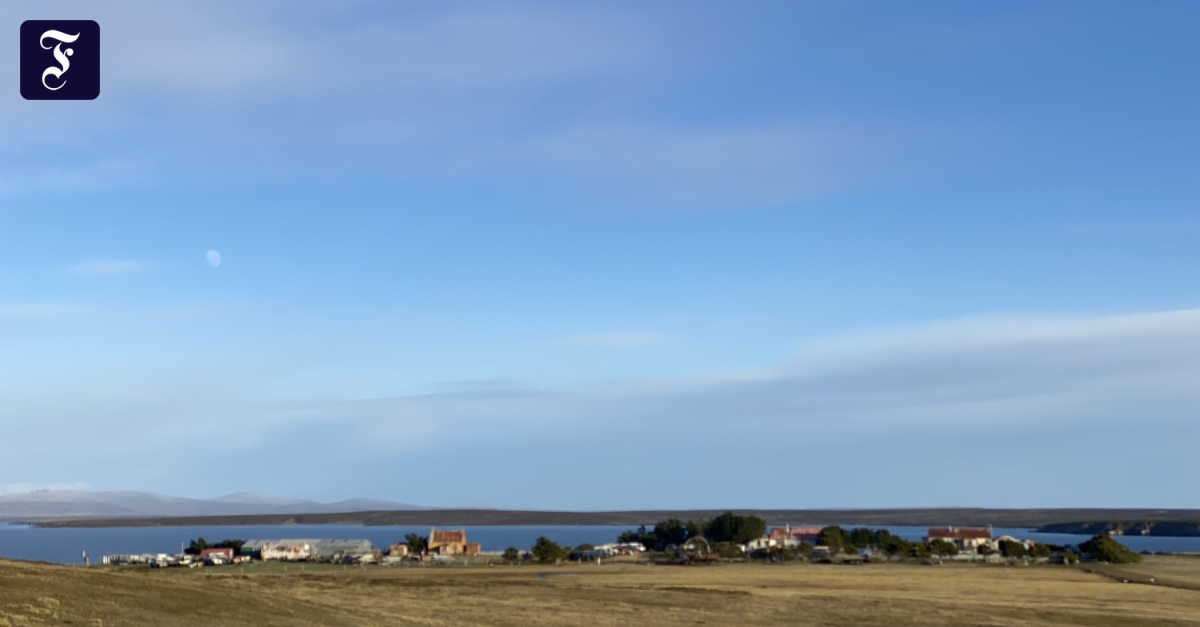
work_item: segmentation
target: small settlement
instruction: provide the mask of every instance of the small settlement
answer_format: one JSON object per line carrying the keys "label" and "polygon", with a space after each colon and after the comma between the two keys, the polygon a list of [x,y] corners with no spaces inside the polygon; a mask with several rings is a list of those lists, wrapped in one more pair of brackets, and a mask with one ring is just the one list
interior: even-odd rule
{"label": "small settlement", "polygon": [[[1031,552],[1037,543],[1032,540],[1022,540],[1009,535],[995,537],[991,527],[979,528],[961,528],[949,526],[929,528],[923,540],[925,547],[939,549],[932,554],[935,560],[999,562],[1005,560],[1008,546],[1017,545],[1027,552]],[[838,551],[817,542],[823,528],[815,526],[788,526],[771,528],[767,534],[737,547],[748,554],[765,551],[775,548],[795,549],[807,544],[811,547],[810,558],[820,559],[833,557]],[[873,551],[865,548],[848,553],[842,550],[839,561],[850,562],[871,560]]]}
{"label": "small settlement", "polygon": [[[441,563],[462,562],[464,557],[483,555],[480,544],[468,542],[466,529],[446,530],[431,528],[427,537],[410,535],[407,542],[392,544],[385,550],[377,550],[369,540],[308,538],[254,539],[238,543],[236,549],[228,546],[205,548],[173,554],[112,555],[103,557],[103,564],[146,564],[152,567],[196,567],[247,563],[252,561],[311,562],[342,564],[364,564]],[[680,563],[709,563],[736,557],[772,557],[782,550],[791,558],[800,557],[821,562],[852,563],[891,559],[879,544],[869,548],[849,543],[839,546],[822,545],[821,541],[831,529],[841,533],[841,528],[791,524],[772,528],[763,535],[741,544],[726,543],[733,553],[720,552],[704,538],[696,537],[679,546],[658,546],[655,559],[665,558]],[[1008,535],[995,536],[991,528],[934,527],[928,529],[923,541],[914,543],[922,551],[909,553],[914,544],[901,540],[905,553],[899,558],[920,557],[934,562],[947,561],[998,562],[1012,559],[1015,553],[1030,561],[1054,561],[1052,552],[1031,540],[1021,540]],[[595,546],[587,545],[565,550],[555,561],[566,559],[595,562],[621,556],[632,556],[648,551],[644,542],[622,541]],[[527,552],[520,560],[530,559]]]}
{"label": "small settlement", "polygon": [[135,564],[147,564],[153,567],[186,567],[219,566],[257,561],[309,562],[345,564],[396,563],[406,559],[428,562],[451,556],[480,554],[480,544],[468,542],[464,529],[446,531],[431,528],[424,549],[413,552],[407,544],[392,544],[386,552],[376,549],[368,539],[291,538],[283,539],[252,539],[241,543],[239,551],[229,547],[203,549],[195,553],[185,551],[175,554],[121,554],[104,556],[103,563],[116,565]]}

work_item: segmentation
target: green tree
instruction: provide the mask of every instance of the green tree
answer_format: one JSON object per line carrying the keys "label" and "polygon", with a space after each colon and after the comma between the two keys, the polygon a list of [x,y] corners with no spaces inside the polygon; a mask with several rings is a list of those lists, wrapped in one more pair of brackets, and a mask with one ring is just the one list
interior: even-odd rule
{"label": "green tree", "polygon": [[636,530],[622,532],[616,540],[620,543],[639,543],[648,548],[653,548],[656,541],[653,533],[647,530],[646,525],[642,525]]}
{"label": "green tree", "polygon": [[188,554],[198,555],[203,551],[207,549],[215,549],[228,548],[233,549],[234,554],[240,553],[245,541],[240,539],[227,539],[214,543],[207,542],[203,537],[190,540],[190,541],[184,552]]}
{"label": "green tree", "polygon": [[887,535],[877,540],[875,546],[893,556],[902,556],[909,555],[912,551],[913,543],[907,541],[899,537],[888,533]]}
{"label": "green tree", "polygon": [[845,530],[838,526],[827,526],[819,532],[817,540],[818,545],[828,546],[832,550],[841,548],[849,542]]}
{"label": "green tree", "polygon": [[744,543],[763,536],[766,532],[766,521],[756,516],[742,516],[736,515],[731,512],[726,512],[721,515],[703,523],[703,536],[715,542],[723,542]]}
{"label": "green tree", "polygon": [[943,556],[957,555],[959,551],[958,547],[953,543],[940,538],[936,538],[929,543],[929,548],[931,553],[936,555]]}
{"label": "green tree", "polygon": [[1035,543],[1029,551],[1030,555],[1040,558],[1048,557],[1052,554],[1053,550],[1051,546],[1043,543]]}
{"label": "green tree", "polygon": [[554,563],[567,557],[570,553],[569,549],[563,547],[541,535],[536,541],[530,552],[533,558],[540,563]]}
{"label": "green tree", "polygon": [[711,549],[715,552],[722,558],[727,559],[744,557],[745,553],[738,547],[736,543],[727,541],[725,542],[713,542]]}
{"label": "green tree", "polygon": [[415,533],[410,533],[405,536],[405,541],[410,554],[415,555],[419,555],[424,553],[428,547],[428,538],[419,535]]}
{"label": "green tree", "polygon": [[873,532],[871,536],[870,546],[885,549],[890,545],[901,539],[885,529],[881,529]]}
{"label": "green tree", "polygon": [[221,541],[210,545],[209,548],[231,548],[236,555],[241,552],[242,548],[246,541],[239,539],[225,539]]}
{"label": "green tree", "polygon": [[188,554],[198,555],[205,549],[209,548],[209,545],[203,537],[199,537],[190,541],[188,546],[183,551]]}
{"label": "green tree", "polygon": [[1095,536],[1088,541],[1080,545],[1080,549],[1094,561],[1103,561],[1118,564],[1135,563],[1141,561],[1141,556],[1126,547],[1106,534],[1101,534]]}
{"label": "green tree", "polygon": [[656,523],[653,534],[655,546],[681,545],[691,538],[701,534],[700,525],[693,521],[682,521],[676,517]]}
{"label": "green tree", "polygon": [[917,542],[911,544],[909,556],[916,558],[927,558],[931,557],[932,553],[929,547],[923,543]]}
{"label": "green tree", "polygon": [[515,547],[509,547],[504,550],[502,555],[502,559],[508,562],[517,562],[520,558],[520,554],[519,550]]}
{"label": "green tree", "polygon": [[855,528],[850,530],[846,536],[847,542],[844,542],[844,545],[848,543],[855,547],[862,548],[874,546],[876,533],[867,528]]}
{"label": "green tree", "polygon": [[1010,540],[1003,540],[999,542],[999,551],[1001,555],[1007,558],[1019,558],[1028,556],[1028,552],[1022,543]]}

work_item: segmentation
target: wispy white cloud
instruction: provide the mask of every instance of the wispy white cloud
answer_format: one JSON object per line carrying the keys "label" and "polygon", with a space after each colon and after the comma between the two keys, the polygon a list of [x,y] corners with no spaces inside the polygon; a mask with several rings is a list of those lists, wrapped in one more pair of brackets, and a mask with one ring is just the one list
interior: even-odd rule
{"label": "wispy white cloud", "polygon": [[[21,157],[30,173],[0,178],[0,190],[16,191],[130,185],[162,177],[306,181],[446,179],[539,181],[546,195],[572,199],[560,204],[667,210],[746,208],[797,201],[921,175],[919,154],[947,151],[947,138],[971,135],[962,129],[929,128],[893,121],[788,117],[727,119],[687,125],[623,106],[602,115],[576,104],[582,94],[602,94],[612,80],[628,81],[631,90],[674,68],[662,49],[685,42],[689,35],[645,13],[594,6],[546,4],[524,7],[486,3],[418,3],[374,13],[369,24],[355,18],[359,6],[306,3],[303,12],[281,3],[195,2],[139,3],[126,0],[86,9],[106,24],[106,94],[81,117],[42,116],[0,131],[0,147],[15,134],[18,146],[44,146],[49,135],[85,163],[65,168],[62,150]],[[539,115],[527,103],[531,98],[564,104],[554,116]],[[160,24],[190,24],[186,32],[163,30]]]}
{"label": "wispy white cloud", "polygon": [[613,195],[613,182],[624,197],[637,196],[667,208],[741,208],[776,202],[800,200],[899,175],[895,168],[899,156],[909,149],[915,138],[893,126],[825,120],[822,124],[764,123],[702,128],[688,128],[658,124],[638,124],[581,126],[531,141],[521,149],[530,169],[588,182],[607,197]]}
{"label": "wispy white cloud", "polygon": [[651,332],[605,332],[607,333],[588,334],[575,336],[565,339],[564,343],[570,346],[582,348],[617,349],[640,348],[659,344],[668,339],[663,334]]}
{"label": "wispy white cloud", "polygon": [[[988,317],[862,334],[806,345],[794,360],[747,371],[719,372],[698,378],[629,380],[568,393],[500,383],[450,393],[299,405],[259,405],[243,394],[235,405],[219,405],[249,431],[256,422],[269,425],[334,420],[349,434],[364,429],[371,441],[386,449],[393,436],[412,428],[426,435],[403,439],[404,450],[447,434],[460,438],[466,426],[481,438],[500,432],[519,433],[523,425],[570,425],[612,421],[615,415],[629,422],[670,422],[686,415],[694,424],[749,430],[768,426],[799,434],[853,426],[897,432],[934,426],[962,430],[1021,430],[1033,425],[1120,421],[1126,408],[1139,403],[1155,407],[1153,421],[1177,421],[1200,409],[1200,387],[1194,384],[1200,371],[1200,310],[1093,318]],[[639,346],[662,339],[652,333],[610,333],[572,338],[575,345],[604,348]],[[170,393],[155,399],[155,418],[170,414]],[[198,405],[178,394],[191,415]],[[109,391],[106,407],[120,400]],[[203,407],[221,401],[208,399]]]}
{"label": "wispy white cloud", "polygon": [[413,14],[391,21],[376,21],[366,27],[343,31],[325,42],[324,59],[335,58],[351,47],[368,59],[387,59],[386,63],[362,65],[353,69],[328,67],[330,76],[340,75],[340,80],[379,87],[375,82],[363,82],[381,78],[393,88],[495,88],[561,81],[611,73],[644,64],[654,53],[654,35],[636,21],[616,13],[567,5],[548,5],[537,8],[489,5],[461,6],[437,13]]}
{"label": "wispy white cloud", "polygon": [[[771,120],[701,126],[684,126],[661,120],[612,122],[568,121],[501,133],[493,128],[476,128],[477,120],[463,119],[455,121],[472,132],[462,133],[442,114],[423,114],[400,122],[369,118],[352,120],[335,131],[335,141],[378,156],[377,163],[403,163],[404,177],[539,180],[548,183],[543,192],[573,198],[571,205],[618,207],[659,211],[743,209],[816,198],[866,186],[882,185],[923,175],[921,161],[912,156],[935,148],[950,152],[965,134],[946,128],[923,127],[919,133],[900,124],[861,120]],[[413,147],[411,153],[394,151],[397,144]],[[437,120],[423,127],[417,120]]]}
{"label": "wispy white cloud", "polygon": [[[549,4],[534,7],[475,2],[425,3],[370,7],[370,20],[362,20],[363,2],[264,2],[251,5],[225,0],[160,3],[119,0],[107,4],[65,1],[50,9],[31,2],[5,3],[0,14],[16,23],[33,8],[64,18],[84,12],[105,25],[105,97],[87,104],[86,115],[57,115],[0,98],[0,111],[15,123],[0,125],[0,151],[12,149],[18,158],[7,164],[0,158],[0,193],[130,185],[161,178],[210,177],[301,180],[344,176],[393,178],[409,164],[420,165],[410,176],[458,170],[459,155],[494,151],[512,141],[514,133],[497,133],[494,129],[521,128],[526,108],[512,106],[537,88],[635,69],[652,57],[658,38],[635,18],[603,8]],[[347,136],[390,137],[395,126],[409,124],[422,131],[422,142],[388,142],[379,154],[344,145]],[[311,129],[300,142],[293,131],[296,127]],[[186,30],[165,26],[187,24]],[[441,145],[451,149],[432,154]]]}
{"label": "wispy white cloud", "polygon": [[[758,369],[681,379],[645,379],[605,385],[569,395],[529,389],[504,395],[441,395],[387,399],[318,409],[308,417],[320,421],[319,415],[339,416],[339,424],[382,447],[414,424],[422,428],[401,440],[406,451],[422,440],[435,444],[467,427],[481,437],[535,427],[574,433],[599,429],[655,432],[683,421],[696,428],[735,437],[767,430],[783,438],[825,438],[852,431],[867,439],[957,433],[962,437],[1011,436],[1047,428],[1119,428],[1135,415],[1142,426],[1180,424],[1200,409],[1200,310],[1090,318],[986,317],[846,337],[804,347],[795,360]],[[680,464],[701,463],[684,455]]]}
{"label": "wispy white cloud", "polygon": [[4,167],[0,177],[0,194],[6,194],[49,190],[60,191],[92,190],[113,188],[125,186],[146,180],[149,171],[129,162],[105,160],[81,163],[73,166],[65,166],[58,163],[43,166],[27,165]]}
{"label": "wispy white cloud", "polygon": [[[229,0],[185,0],[168,4],[130,0],[118,0],[99,6],[80,1],[58,3],[53,12],[67,15],[85,10],[105,25],[106,97],[126,100],[130,95],[159,101],[198,97],[201,106],[286,100],[302,93],[332,96],[333,88],[354,88],[358,93],[377,95],[416,88],[491,88],[543,83],[601,74],[639,65],[654,53],[656,38],[636,20],[612,10],[553,4],[535,8],[479,2],[410,3],[402,7],[374,7],[370,20],[356,19],[363,2],[261,2],[250,5]],[[0,16],[20,17],[21,1],[0,8]],[[186,29],[163,27],[187,23]]]}
{"label": "wispy white cloud", "polygon": [[153,262],[137,260],[91,260],[73,264],[68,267],[68,271],[73,274],[83,276],[100,276],[130,274],[148,271],[154,267]]}
{"label": "wispy white cloud", "polygon": [[[207,461],[170,453],[193,439],[198,423],[210,432],[236,433],[232,446],[269,457],[284,449],[320,450],[327,459],[353,460],[355,464],[421,454],[455,453],[467,445],[516,451],[541,441],[552,450],[621,433],[637,434],[633,442],[673,441],[685,432],[692,446],[662,448],[656,454],[677,473],[704,474],[715,446],[727,459],[758,463],[755,447],[729,447],[731,442],[758,442],[762,446],[791,442],[854,442],[858,452],[888,455],[903,441],[904,459],[943,456],[962,443],[1025,442],[1089,435],[1087,456],[1124,456],[1130,428],[1152,441],[1156,433],[1185,433],[1200,408],[1200,310],[1096,317],[992,316],[853,335],[802,346],[793,360],[746,371],[717,372],[701,377],[633,380],[592,386],[568,392],[497,381],[445,393],[312,403],[260,398],[256,378],[207,368],[185,373],[105,374],[105,380],[45,381],[36,389],[15,380],[0,384],[8,414],[23,418],[4,425],[6,437],[0,439],[0,472],[51,472],[65,457],[80,465],[106,463],[95,479],[111,486],[123,467],[153,465],[186,478]],[[1051,456],[1021,458],[1021,472],[1053,474],[1073,448]],[[824,459],[824,472],[850,473],[862,458]],[[642,335],[598,334],[584,344],[622,345]],[[435,495],[419,494],[417,500],[437,500]],[[1156,444],[1173,451],[1174,440]],[[870,488],[850,482],[847,490]],[[1131,474],[1149,472],[1130,465]],[[1190,461],[1171,458],[1176,467]],[[55,435],[72,432],[70,441]]]}

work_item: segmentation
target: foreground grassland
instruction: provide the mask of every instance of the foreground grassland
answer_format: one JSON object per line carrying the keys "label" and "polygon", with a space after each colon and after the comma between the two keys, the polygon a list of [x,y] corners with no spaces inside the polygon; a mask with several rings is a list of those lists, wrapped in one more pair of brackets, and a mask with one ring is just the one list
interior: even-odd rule
{"label": "foreground grassland", "polygon": [[1142,585],[1066,567],[932,566],[733,565],[690,567],[619,565],[572,567],[533,567],[370,569],[249,570],[241,576],[225,571],[85,569],[0,561],[0,626],[51,625],[117,626],[122,625],[391,626],[528,625],[742,625],[885,626],[952,625],[1200,626],[1200,591],[1185,584],[1200,581],[1200,559],[1153,558],[1133,568],[1142,576],[1171,579],[1182,586]]}

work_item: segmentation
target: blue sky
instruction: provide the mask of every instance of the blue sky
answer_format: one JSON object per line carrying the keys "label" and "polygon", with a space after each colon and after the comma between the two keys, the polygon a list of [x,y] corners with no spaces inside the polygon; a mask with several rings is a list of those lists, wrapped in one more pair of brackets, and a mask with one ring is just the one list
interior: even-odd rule
{"label": "blue sky", "polygon": [[[330,500],[362,495],[432,505],[599,509],[644,507],[1107,506],[1200,507],[1191,486],[1200,434],[1200,300],[1196,284],[1200,153],[1199,6],[1191,2],[324,2],[5,2],[0,47],[14,50],[23,19],[97,19],[103,31],[102,94],[95,102],[31,102],[19,98],[15,53],[0,74],[12,87],[0,101],[0,492],[64,485],[210,496],[245,490]],[[221,251],[220,267],[206,265],[206,250]]]}

